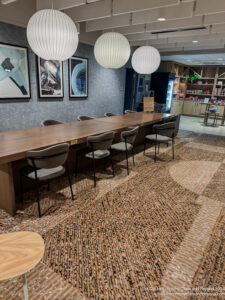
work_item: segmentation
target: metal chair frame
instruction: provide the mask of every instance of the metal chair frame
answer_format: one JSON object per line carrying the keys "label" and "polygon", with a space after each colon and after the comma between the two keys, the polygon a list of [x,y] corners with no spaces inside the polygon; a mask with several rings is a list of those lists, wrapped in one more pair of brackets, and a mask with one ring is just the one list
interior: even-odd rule
{"label": "metal chair frame", "polygon": [[[162,143],[167,144],[167,148],[169,144],[169,142],[161,142],[157,140],[158,131],[162,130],[160,131],[166,130],[165,128],[159,129],[161,128],[157,128],[155,129],[156,133],[155,131],[156,138],[154,142],[153,141],[155,148],[155,153],[154,160],[156,163],[157,157],[157,145],[158,147],[158,153],[159,155],[160,145]],[[174,148],[175,140],[175,135],[174,132],[171,138],[172,138],[171,142],[172,140],[172,157],[174,161],[175,158]],[[149,139],[145,138],[144,145],[144,150],[143,155],[145,155],[146,151],[146,146],[148,142],[148,140]]]}
{"label": "metal chair frame", "polygon": [[[94,144],[93,142],[89,142],[90,144],[90,151],[91,149],[92,155],[91,162],[92,166],[92,170],[94,175],[94,187],[96,187],[97,180],[96,177],[95,160],[94,151],[97,151],[95,150],[94,149]],[[75,172],[75,177],[77,177],[78,171],[78,158],[80,154],[81,156],[81,152],[82,150],[82,154],[84,154],[83,148],[80,152],[79,149],[76,154]],[[114,178],[115,176],[115,174],[114,169],[112,149],[108,149],[109,152],[110,150],[110,155],[112,170],[112,174]],[[103,160],[104,158],[104,171],[106,168],[106,159],[108,157],[102,158]],[[91,152],[86,150],[85,153]],[[97,159],[100,160],[102,160],[101,159]],[[88,157],[87,159],[89,159]]]}
{"label": "metal chair frame", "polygon": [[[34,178],[36,185],[36,194],[38,206],[39,219],[41,217],[40,204],[39,180],[40,182],[39,178],[38,180],[37,171],[40,169],[36,167],[35,160],[47,159],[50,158],[58,156],[63,155],[69,152],[70,151],[65,151],[63,152],[54,154],[43,156],[29,157],[28,155],[27,159],[31,160],[32,164],[31,171],[34,171],[35,173],[35,180]],[[22,169],[20,173],[20,198],[22,202],[23,200],[23,177],[25,177],[28,179],[33,180],[26,175],[25,169]],[[65,165],[66,169],[66,173],[67,175],[70,188],[72,200],[74,200],[74,196],[72,188],[71,180],[69,172],[68,164],[68,160],[67,159]],[[47,180],[48,188],[49,191],[50,189],[50,180]]]}

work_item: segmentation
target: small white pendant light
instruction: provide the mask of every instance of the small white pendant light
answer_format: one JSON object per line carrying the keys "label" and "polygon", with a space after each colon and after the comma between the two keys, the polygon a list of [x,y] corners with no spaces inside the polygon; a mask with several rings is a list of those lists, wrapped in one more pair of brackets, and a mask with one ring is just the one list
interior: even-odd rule
{"label": "small white pendant light", "polygon": [[128,41],[126,37],[119,33],[113,32],[107,32],[109,33],[105,33],[98,38],[95,44],[94,49],[94,54],[96,59],[99,64],[105,68],[109,68],[116,69],[120,68],[126,64],[130,56],[131,51],[129,42]]}
{"label": "small white pendant light", "polygon": [[159,51],[155,48],[151,46],[142,46],[135,51],[132,57],[132,64],[133,68],[137,73],[142,74],[151,74],[155,72],[158,68],[161,60]]}
{"label": "small white pendant light", "polygon": [[71,18],[64,13],[53,9],[45,9],[37,12],[33,15],[29,21],[27,28],[27,36],[28,42],[31,48],[35,54],[44,59],[49,60],[58,60],[62,61],[67,59],[71,57],[75,52],[77,48],[78,44],[78,34],[77,29],[74,23]]}

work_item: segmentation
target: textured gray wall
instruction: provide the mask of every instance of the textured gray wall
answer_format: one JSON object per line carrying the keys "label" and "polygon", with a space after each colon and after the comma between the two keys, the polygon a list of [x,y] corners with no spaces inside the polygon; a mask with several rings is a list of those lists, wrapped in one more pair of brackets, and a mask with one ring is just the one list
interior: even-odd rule
{"label": "textured gray wall", "polygon": [[[93,47],[85,44],[80,44],[75,55],[78,56],[89,58],[89,95],[88,99],[82,100],[69,100],[68,67],[68,61],[64,62],[63,66],[64,74],[64,99],[39,99],[37,85],[37,73],[36,58],[33,52],[29,50],[30,75],[31,83],[31,99],[28,101],[0,101],[0,131],[4,131],[18,129],[35,127],[40,126],[40,120],[54,118],[66,122],[74,122],[79,114],[86,114],[97,117],[103,116],[104,112],[109,111],[122,114],[124,102],[124,96],[126,69],[125,67],[118,70],[111,70],[105,69],[99,66],[96,61],[93,54]],[[0,42],[24,46],[28,46],[27,42],[25,29],[15,26],[0,22]]]}

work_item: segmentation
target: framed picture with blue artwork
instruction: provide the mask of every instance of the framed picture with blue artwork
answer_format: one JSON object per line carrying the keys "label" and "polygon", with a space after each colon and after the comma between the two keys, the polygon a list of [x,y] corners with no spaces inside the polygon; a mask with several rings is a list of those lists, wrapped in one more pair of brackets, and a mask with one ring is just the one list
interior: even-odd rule
{"label": "framed picture with blue artwork", "polygon": [[29,69],[28,54],[28,48],[19,46],[2,43],[0,43],[0,100],[5,100],[12,99],[10,100],[19,99],[27,99],[31,98],[30,83]]}
{"label": "framed picture with blue artwork", "polygon": [[71,57],[69,60],[69,84],[70,98],[87,98],[88,96],[88,60],[87,58],[77,57]]}

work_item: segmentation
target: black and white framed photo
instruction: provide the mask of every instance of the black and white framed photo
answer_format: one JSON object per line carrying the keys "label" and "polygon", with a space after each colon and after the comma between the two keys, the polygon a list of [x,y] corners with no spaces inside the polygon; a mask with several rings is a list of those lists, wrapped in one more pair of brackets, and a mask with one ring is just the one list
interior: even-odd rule
{"label": "black and white framed photo", "polygon": [[28,56],[28,48],[4,43],[0,43],[0,100],[13,99],[22,99],[27,98],[27,99],[31,98],[30,83],[29,67]]}
{"label": "black and white framed photo", "polygon": [[70,97],[73,98],[87,98],[88,96],[88,60],[87,58],[75,57],[71,57],[69,60],[69,83]]}
{"label": "black and white framed photo", "polygon": [[61,61],[55,60],[46,60],[39,57],[37,58],[38,72],[38,81],[39,97],[42,98],[62,98],[64,97],[63,76],[63,65]]}

